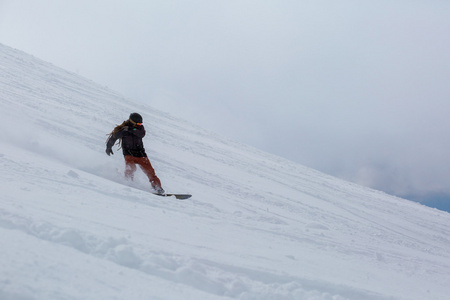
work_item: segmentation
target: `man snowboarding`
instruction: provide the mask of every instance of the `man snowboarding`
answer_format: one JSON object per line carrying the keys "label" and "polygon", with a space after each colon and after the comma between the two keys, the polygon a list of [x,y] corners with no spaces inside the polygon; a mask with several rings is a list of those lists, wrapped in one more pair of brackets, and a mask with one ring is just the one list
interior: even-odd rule
{"label": "man snowboarding", "polygon": [[134,174],[136,170],[136,163],[140,166],[142,170],[147,176],[155,192],[159,194],[164,194],[165,192],[161,185],[160,179],[156,175],[154,170],[146,154],[142,140],[146,133],[143,124],[143,119],[141,115],[137,113],[131,113],[128,120],[124,121],[121,125],[117,125],[111,133],[110,133],[106,143],[106,153],[109,157],[113,153],[112,148],[118,139],[122,148],[126,166],[125,171],[125,177],[128,179],[133,180]]}

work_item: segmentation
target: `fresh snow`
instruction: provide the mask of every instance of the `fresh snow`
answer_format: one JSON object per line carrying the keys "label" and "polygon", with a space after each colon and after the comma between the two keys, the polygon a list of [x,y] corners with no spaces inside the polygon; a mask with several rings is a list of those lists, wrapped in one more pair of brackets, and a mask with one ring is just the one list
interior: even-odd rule
{"label": "fresh snow", "polygon": [[[377,300],[392,299],[450,299],[450,214],[335,178],[222,137],[141,103],[134,102],[107,88],[19,51],[0,44],[0,185],[0,299],[253,299]],[[110,157],[104,153],[106,134],[135,111],[143,115],[147,133],[144,141],[147,152],[167,192],[192,193],[192,199],[182,201],[152,195],[143,173],[138,170],[135,183],[123,180],[124,161],[121,152],[114,147],[115,155]]]}

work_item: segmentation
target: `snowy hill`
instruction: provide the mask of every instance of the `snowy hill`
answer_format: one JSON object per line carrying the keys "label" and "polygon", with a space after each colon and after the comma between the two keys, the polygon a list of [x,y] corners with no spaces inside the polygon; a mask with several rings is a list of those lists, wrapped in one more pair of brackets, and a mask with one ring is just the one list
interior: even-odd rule
{"label": "snowy hill", "polygon": [[[108,89],[21,52],[0,44],[0,185],[0,299],[327,299],[448,299],[450,292],[450,214],[334,178],[283,159],[223,138],[153,108],[127,99]],[[104,153],[106,134],[135,111],[142,113],[147,132],[143,142],[166,191],[193,193],[192,199],[181,201],[159,197],[146,192],[149,186],[141,172],[132,185],[122,179],[124,164],[120,151],[110,158]]]}

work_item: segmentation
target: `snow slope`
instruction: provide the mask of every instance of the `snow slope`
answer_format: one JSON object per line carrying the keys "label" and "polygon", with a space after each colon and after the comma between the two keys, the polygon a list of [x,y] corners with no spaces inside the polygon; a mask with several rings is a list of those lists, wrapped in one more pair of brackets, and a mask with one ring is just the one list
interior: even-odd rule
{"label": "snow slope", "polygon": [[[344,181],[221,137],[145,105],[131,101],[102,86],[16,50],[0,44],[0,240],[0,299],[333,299],[447,299],[450,292],[450,214]],[[106,134],[135,111],[142,113],[147,131],[144,144],[166,191],[193,193],[192,199],[182,201],[155,196],[145,191],[149,186],[141,171],[133,184],[122,179],[123,157],[119,150],[110,158],[104,153]]]}

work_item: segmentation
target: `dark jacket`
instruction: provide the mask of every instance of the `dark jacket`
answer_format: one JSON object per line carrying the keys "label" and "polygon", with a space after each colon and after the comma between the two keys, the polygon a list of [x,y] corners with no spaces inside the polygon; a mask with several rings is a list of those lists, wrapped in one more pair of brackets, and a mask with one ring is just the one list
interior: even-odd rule
{"label": "dark jacket", "polygon": [[121,144],[124,156],[129,155],[136,157],[147,157],[144,147],[142,139],[145,135],[145,129],[143,125],[135,127],[131,126],[126,127],[122,130],[114,134],[108,139],[107,144],[107,148],[111,149],[115,143],[117,139],[122,139]]}

